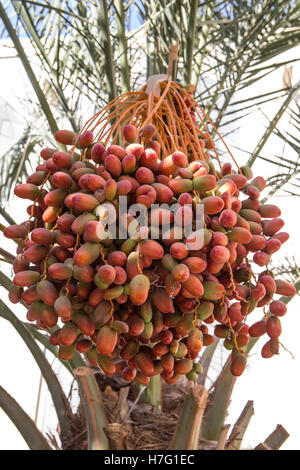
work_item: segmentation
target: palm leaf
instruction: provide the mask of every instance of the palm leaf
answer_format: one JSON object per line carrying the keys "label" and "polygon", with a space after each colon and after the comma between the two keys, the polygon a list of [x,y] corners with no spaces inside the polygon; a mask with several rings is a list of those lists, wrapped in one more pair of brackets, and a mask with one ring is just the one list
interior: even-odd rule
{"label": "palm leaf", "polygon": [[8,214],[4,208],[0,206],[0,215],[11,225],[17,224],[16,223],[12,217]]}
{"label": "palm leaf", "polygon": [[31,418],[27,414],[14,399],[14,398],[7,393],[0,384],[0,406],[10,419],[17,428],[27,444],[30,450],[52,450],[50,446],[44,437],[41,433],[37,428]]}
{"label": "palm leaf", "polygon": [[33,128],[30,126],[25,128],[21,137],[1,156],[0,163],[0,188],[3,199],[8,199],[11,195],[14,185],[21,182],[29,173],[33,171],[32,166],[32,154],[34,154],[36,159],[35,147],[42,141],[42,136],[37,134]]}
{"label": "palm leaf", "polygon": [[[51,4],[47,1],[12,0],[9,4],[13,6],[18,15],[13,16],[15,35],[27,35],[40,63],[42,72],[48,77],[44,85],[48,91],[42,95],[36,86],[36,92],[57,107],[59,114],[68,116],[72,129],[78,129],[82,122],[81,107],[92,109],[91,113],[122,90],[126,91],[145,82],[144,70],[138,65],[146,61],[148,74],[165,72],[168,64],[169,45],[173,43],[179,43],[178,78],[187,81],[193,80],[198,90],[198,98],[213,116],[216,124],[224,127],[224,133],[243,118],[249,110],[253,110],[264,101],[257,96],[249,96],[238,109],[234,98],[237,90],[256,82],[282,65],[283,61],[274,63],[270,66],[266,61],[297,45],[300,39],[299,8],[292,2],[285,0],[266,2],[185,1],[171,0],[152,0],[146,3],[119,0],[108,10],[108,1],[86,2],[74,0],[71,7],[67,0],[57,0]],[[129,32],[126,18],[135,15],[139,13],[142,25],[133,32]],[[26,163],[20,168],[20,177],[24,175],[26,168]],[[280,96],[273,91],[265,100]],[[24,59],[28,72],[28,60]],[[42,110],[48,114],[47,110],[42,105]],[[204,87],[200,84],[210,84]]]}
{"label": "palm leaf", "polygon": [[38,365],[50,391],[61,428],[62,436],[67,436],[71,430],[69,420],[72,413],[69,404],[53,370],[42,352],[36,343],[32,335],[26,327],[6,305],[1,299],[0,301],[0,316],[10,322],[22,338]]}
{"label": "palm leaf", "polygon": [[[8,308],[0,299],[0,315],[11,323],[21,336],[24,341],[33,355],[49,388],[61,427],[62,437],[66,438],[70,432],[68,418],[72,413],[68,402],[63,392],[54,372],[40,349],[37,345],[33,338],[39,342],[56,357],[58,357],[58,349],[49,343],[48,336],[41,333],[32,325],[22,323]],[[59,359],[71,374],[75,376],[79,384],[81,399],[83,404],[88,430],[89,449],[102,450],[109,448],[108,440],[104,432],[104,429],[107,423],[102,398],[95,378],[91,369],[88,368],[80,355],[76,352],[70,361],[64,361]],[[12,283],[9,278],[0,271],[0,284],[8,291]],[[79,371],[85,371],[83,374]]]}
{"label": "palm leaf", "polygon": [[288,107],[294,98],[295,94],[297,93],[300,88],[300,82],[298,82],[290,91],[287,97],[279,110],[276,115],[273,119],[260,140],[250,158],[246,164],[251,167],[254,163],[267,141],[275,129],[278,123],[282,116],[288,108]]}
{"label": "palm leaf", "polygon": [[[214,385],[212,393],[210,397],[208,409],[205,414],[202,430],[202,437],[206,438],[206,439],[218,441],[226,416],[227,409],[230,402],[230,398],[237,378],[231,375],[230,368],[230,358],[228,358],[224,366],[220,375]],[[260,338],[251,338],[245,349],[245,353],[248,355]],[[287,305],[292,299],[292,298],[283,296],[279,298]],[[294,284],[297,292],[300,290],[300,278],[297,278]]]}
{"label": "palm leaf", "polygon": [[230,435],[228,439],[228,443],[226,444],[226,448],[230,450],[236,450],[240,449],[244,435],[247,429],[251,419],[254,414],[254,410],[253,401],[248,401],[245,406],[242,412],[237,421],[233,427]]}
{"label": "palm leaf", "polygon": [[44,334],[39,331],[35,326],[29,323],[26,323],[25,325],[35,339],[41,344],[57,358],[66,369],[74,376],[73,367],[72,369],[71,361],[67,361],[61,360],[58,356],[58,347],[52,345],[49,341],[49,335]]}
{"label": "palm leaf", "polygon": [[236,379],[236,377],[233,377],[230,370],[230,359],[227,359],[222,371],[214,385],[214,389],[209,401],[208,409],[206,411],[202,429],[202,437],[205,439],[218,441],[220,436],[221,431],[224,424],[227,409],[229,405],[231,396]]}
{"label": "palm leaf", "polygon": [[45,116],[47,120],[52,133],[55,133],[58,129],[57,124],[46,98],[41,88],[25,52],[17,35],[5,11],[4,7],[0,3],[0,16],[3,22],[8,33],[11,38],[21,60],[30,81],[38,99]]}
{"label": "palm leaf", "polygon": [[86,418],[88,437],[88,450],[109,450],[109,442],[104,430],[107,424],[107,422],[100,390],[94,376],[92,371],[86,368],[82,373],[77,373],[77,380],[79,384],[80,392],[82,400]]}
{"label": "palm leaf", "polygon": [[277,425],[276,429],[267,437],[265,441],[257,446],[254,450],[279,450],[284,443],[288,438],[289,434],[282,425]]}

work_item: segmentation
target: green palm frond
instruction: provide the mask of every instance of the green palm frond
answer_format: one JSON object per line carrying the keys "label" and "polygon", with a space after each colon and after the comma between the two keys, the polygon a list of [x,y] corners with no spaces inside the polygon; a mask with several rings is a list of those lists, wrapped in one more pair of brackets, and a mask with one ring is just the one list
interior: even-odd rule
{"label": "green palm frond", "polygon": [[51,394],[61,428],[63,434],[67,436],[71,430],[69,421],[72,413],[70,406],[64,393],[52,368],[44,355],[38,346],[30,332],[26,327],[8,307],[0,299],[0,309],[1,313],[0,316],[11,323],[25,343],[35,360],[42,373]]}
{"label": "green palm frond", "polygon": [[8,394],[4,388],[0,386],[0,406],[7,415],[13,422],[21,434],[28,446],[32,450],[52,450],[52,449],[42,434],[37,428],[35,424],[32,420],[27,414],[14,399],[11,395]]}
{"label": "green palm frond", "polygon": [[[292,86],[291,79],[263,93],[257,91],[257,84],[280,68],[292,64],[300,59],[282,55],[300,44],[300,5],[293,0],[149,0],[145,2],[129,0],[8,0],[0,5],[0,37],[10,38],[34,92],[36,103],[28,102],[25,125],[22,135],[0,159],[0,185],[2,200],[9,199],[14,185],[23,181],[29,173],[34,171],[40,145],[54,145],[53,133],[60,127],[70,128],[77,132],[88,118],[119,94],[143,86],[149,75],[167,72],[170,46],[174,44],[178,45],[178,60],[175,66],[178,80],[196,87],[196,98],[225,137],[236,132],[244,121],[267,104],[272,103],[278,109],[275,117],[267,122],[266,129],[249,158],[250,167],[259,159],[266,163],[272,171],[268,181],[268,190],[265,201],[275,194],[300,196],[300,167],[299,152],[300,108],[297,101],[300,85]],[[230,373],[228,360],[219,378],[214,381],[227,357],[216,363],[217,342],[204,352],[200,362],[205,372],[187,397],[180,420],[181,426],[189,428],[189,433],[179,427],[174,436],[173,448],[197,448],[204,405],[196,394],[201,391],[207,378],[213,383],[203,423],[202,437],[218,441],[222,435],[227,408],[235,381]],[[88,429],[88,448],[93,449],[107,449],[110,444],[104,432],[107,421],[98,385],[92,371],[76,354],[67,366],[78,382]],[[65,408],[70,413],[65,397],[36,342],[46,345],[47,336],[31,326],[19,321],[4,303],[0,302],[2,316],[12,323],[23,338],[38,361],[54,399],[61,426],[69,426],[64,419]],[[19,408],[15,417],[13,399],[0,387],[0,404],[6,403],[8,413],[16,423],[21,415],[24,419],[25,426],[41,448],[47,447],[36,429]],[[297,260],[287,258],[282,265],[272,267],[273,271],[295,283],[298,291],[299,273]],[[155,405],[155,411],[159,411],[161,400],[160,377],[152,379],[143,399]],[[273,156],[264,154],[265,146],[273,136],[283,143],[283,152]],[[289,128],[283,130],[281,123],[282,116],[289,116]],[[11,217],[0,207],[0,214],[11,224]],[[9,289],[8,280],[2,273],[0,283]],[[52,354],[57,357],[57,347],[47,345]],[[249,352],[257,340],[252,340],[248,348]],[[246,426],[252,414],[242,420]],[[238,435],[232,439],[242,439],[244,430]]]}
{"label": "green palm frond", "polygon": [[276,276],[285,278],[288,281],[294,284],[296,281],[300,276],[299,262],[294,256],[290,257],[286,256],[283,262],[280,266],[272,266],[272,271]]}
{"label": "green palm frond", "polygon": [[300,143],[298,135],[299,135],[300,123],[300,106],[294,102],[289,107],[287,111],[289,117],[288,130],[280,130],[279,127],[275,127],[274,132],[276,136],[282,143],[282,150],[281,154],[270,157],[259,155],[258,158],[268,163],[273,170],[272,175],[267,180],[267,188],[268,192],[262,201],[265,202],[275,194],[284,195],[300,196],[300,181],[299,177],[300,167]]}
{"label": "green palm frond", "polygon": [[[170,44],[176,43],[179,47],[177,79],[195,83],[197,98],[213,118],[216,125],[222,128],[223,134],[235,132],[241,120],[270,100],[276,101],[290,94],[289,87],[271,91],[264,95],[253,94],[241,99],[237,93],[293,60],[273,59],[300,43],[300,12],[297,3],[286,0],[264,2],[209,0],[205,1],[151,0],[145,3],[137,1],[124,1],[110,2],[100,0],[87,2],[76,0],[71,3],[67,0],[57,0],[51,3],[46,0],[12,0],[7,3],[9,15],[17,37],[27,40],[30,45],[30,60],[38,63],[41,69],[32,68],[42,89],[35,89],[39,97],[44,96],[57,120],[68,119],[71,128],[78,131],[84,122],[83,112],[92,115],[117,94],[141,86],[149,75],[167,71]],[[41,109],[49,119],[49,110]],[[275,129],[269,127],[269,134]],[[6,12],[2,9],[2,17]]]}

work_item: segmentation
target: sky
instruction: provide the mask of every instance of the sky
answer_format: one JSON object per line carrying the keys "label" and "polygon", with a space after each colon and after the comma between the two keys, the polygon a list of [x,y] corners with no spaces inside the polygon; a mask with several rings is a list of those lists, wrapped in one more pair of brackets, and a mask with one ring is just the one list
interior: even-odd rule
{"label": "sky", "polygon": [[[233,393],[226,422],[233,425],[248,400],[254,400],[255,414],[246,433],[243,446],[249,449],[262,441],[273,431],[278,423],[282,424],[291,435],[283,448],[300,450],[300,440],[298,426],[300,411],[300,383],[299,379],[300,361],[300,344],[299,340],[300,322],[300,300],[297,296],[289,305],[287,315],[282,319],[283,325],[282,343],[294,354],[295,359],[291,358],[290,354],[284,351],[277,357],[264,361],[260,356],[261,341],[254,349],[249,359],[247,370],[238,380]],[[0,319],[0,370],[1,384],[20,404],[33,419],[34,416],[40,375],[32,357],[13,328],[4,320]],[[6,59],[2,57],[12,55],[12,50],[7,47],[8,43],[0,42],[0,68],[6,72],[0,74],[0,117],[5,126],[0,126],[0,149],[4,149],[18,137],[24,120],[22,113],[12,111],[23,109],[20,105],[31,93],[25,74],[18,59]],[[238,133],[228,137],[226,141],[232,148],[241,147],[251,151],[263,133],[267,122],[266,116],[271,119],[281,104],[272,102],[263,106],[263,113],[259,111],[251,115],[242,123]],[[285,230],[290,233],[290,239],[280,253],[281,258],[286,255],[299,259],[299,221],[298,210],[299,200],[292,197],[273,197],[272,202],[280,205],[286,223]],[[1,409],[0,412],[0,450],[11,449],[28,449],[19,433]],[[43,385],[38,426],[42,431],[55,430],[56,423],[54,409],[44,383]],[[255,91],[262,93],[280,88],[283,70],[281,68],[255,86],[249,93]],[[25,204],[14,198],[8,209],[15,219],[20,222],[24,219]],[[263,149],[263,154],[269,158],[282,151],[282,142],[273,137]],[[254,167],[255,175],[260,174],[266,177],[275,170],[261,161],[257,161]],[[70,384],[70,377],[56,361],[54,366],[67,392]],[[15,246],[1,235],[0,245],[12,253]],[[25,320],[25,309],[21,306],[10,306],[21,319]],[[247,155],[234,150],[234,155],[238,156],[240,165],[246,163]],[[299,48],[284,55],[284,60],[299,56]],[[300,74],[299,64],[294,66],[294,80],[298,81]],[[0,296],[7,303],[7,292],[0,287]],[[8,275],[12,275],[8,265],[0,267]],[[285,148],[285,157],[289,158],[291,150]],[[283,120],[279,126],[286,127],[288,123]]]}

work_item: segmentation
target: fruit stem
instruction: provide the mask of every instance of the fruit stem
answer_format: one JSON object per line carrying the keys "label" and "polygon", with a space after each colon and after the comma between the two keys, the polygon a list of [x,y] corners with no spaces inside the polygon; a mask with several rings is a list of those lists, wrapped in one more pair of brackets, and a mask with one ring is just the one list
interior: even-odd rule
{"label": "fruit stem", "polygon": [[161,380],[160,375],[156,375],[156,376],[151,377],[149,383],[143,393],[141,397],[141,402],[153,405],[153,410],[154,414],[158,414],[161,410],[161,402],[162,398],[161,393]]}

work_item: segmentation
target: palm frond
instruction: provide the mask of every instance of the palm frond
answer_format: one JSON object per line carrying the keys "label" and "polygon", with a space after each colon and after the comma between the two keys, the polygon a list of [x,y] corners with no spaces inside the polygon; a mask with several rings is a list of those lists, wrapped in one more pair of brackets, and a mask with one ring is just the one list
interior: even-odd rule
{"label": "palm frond", "polygon": [[269,158],[259,155],[258,158],[265,161],[275,169],[276,173],[275,173],[267,179],[267,184],[268,192],[262,202],[266,202],[271,197],[275,194],[287,194],[295,196],[300,196],[300,191],[296,189],[299,188],[300,154],[300,144],[298,136],[300,125],[300,107],[297,103],[293,102],[287,110],[289,117],[288,130],[282,130],[275,126],[274,133],[276,136],[282,143],[282,151],[280,155],[274,155]]}
{"label": "palm frond", "polygon": [[52,450],[45,438],[28,415],[14,399],[4,388],[0,386],[0,406],[7,415],[12,421],[19,431],[31,450]]}
{"label": "palm frond", "polygon": [[[116,94],[142,85],[146,80],[145,67],[148,75],[165,72],[168,64],[169,46],[174,43],[179,45],[177,76],[179,80],[193,81],[196,86],[198,98],[224,134],[251,112],[268,101],[290,96],[291,92],[288,87],[281,90],[271,90],[267,96],[249,95],[241,100],[237,93],[292,60],[273,60],[300,42],[300,11],[296,4],[287,0],[249,2],[245,0],[234,2],[211,0],[204,1],[152,0],[146,3],[119,0],[110,5],[108,1],[57,0],[51,3],[46,0],[10,0],[7,5],[16,37],[26,38],[32,49],[30,59],[38,62],[41,69],[31,68],[41,86],[42,96],[38,90],[38,97],[45,96],[49,104],[46,116],[50,117],[49,110],[61,121],[66,116],[73,130],[78,130],[84,121],[83,112],[92,114]],[[138,27],[132,32],[132,17]],[[275,129],[269,128],[267,137]],[[261,153],[258,147],[254,157]],[[52,122],[52,133],[55,126]]]}
{"label": "palm frond", "polygon": [[36,147],[40,144],[45,143],[45,135],[40,134],[29,124],[24,130],[21,136],[0,158],[0,187],[2,199],[7,200],[10,196],[13,188],[15,184],[20,183],[27,177],[29,173],[34,171],[33,167],[34,163],[38,161]]}

